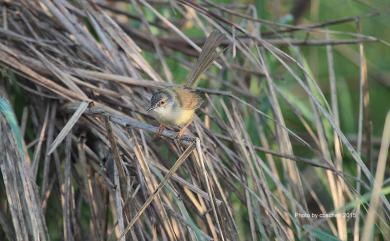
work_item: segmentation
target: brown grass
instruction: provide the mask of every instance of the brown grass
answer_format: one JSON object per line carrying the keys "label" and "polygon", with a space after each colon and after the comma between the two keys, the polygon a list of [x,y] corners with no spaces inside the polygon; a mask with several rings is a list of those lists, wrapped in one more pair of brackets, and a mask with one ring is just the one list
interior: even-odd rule
{"label": "brown grass", "polygon": [[[0,211],[0,237],[10,240],[299,240],[350,240],[361,235],[367,241],[375,224],[375,237],[384,237],[389,231],[390,205],[382,191],[389,136],[384,133],[377,172],[373,174],[365,164],[366,157],[360,153],[362,140],[372,142],[359,131],[358,150],[353,146],[340,128],[335,80],[333,45],[358,44],[360,48],[362,109],[367,108],[364,45],[379,41],[375,37],[354,33],[342,33],[345,39],[335,38],[325,27],[355,20],[348,18],[306,26],[293,26],[261,20],[236,6],[193,1],[111,1],[16,0],[0,2],[0,58],[4,87],[19,89],[26,108],[21,119],[23,151],[19,151],[8,107],[2,103],[0,116],[2,192]],[[158,123],[145,111],[153,90],[182,82],[178,76],[192,67],[205,38],[190,38],[183,29],[191,25],[203,31],[205,37],[215,28],[226,36],[223,47],[230,47],[220,57],[218,63],[204,74],[198,90],[205,94],[207,105],[201,109],[188,134],[176,141],[174,129],[164,131],[161,138],[153,138]],[[331,95],[329,104],[313,76],[301,50],[300,46],[327,46]],[[280,89],[275,68],[289,74],[300,87],[312,117],[308,118],[292,101],[291,97]],[[314,213],[341,214],[336,218],[299,218],[298,213]],[[347,157],[359,173],[358,179],[342,169]],[[316,38],[298,39],[290,37],[292,32],[313,32]],[[292,112],[302,127],[296,128],[287,121],[285,111]],[[359,121],[361,128],[368,126],[369,116],[362,113]],[[348,212],[353,214],[356,206],[360,221],[341,215]],[[305,156],[296,155],[303,147]],[[258,31],[260,24],[268,31]],[[373,190],[372,200],[368,206],[372,186]],[[366,155],[374,150],[365,150]]]}

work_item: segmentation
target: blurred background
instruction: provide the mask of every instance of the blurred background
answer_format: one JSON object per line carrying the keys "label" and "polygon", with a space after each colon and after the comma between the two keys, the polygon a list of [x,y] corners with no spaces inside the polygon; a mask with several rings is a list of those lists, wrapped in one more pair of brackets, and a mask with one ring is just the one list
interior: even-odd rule
{"label": "blurred background", "polygon": [[[390,1],[351,0],[258,0],[169,1],[161,0],[110,0],[84,1],[17,0],[1,2],[0,93],[8,98],[16,115],[17,126],[21,127],[26,167],[9,174],[15,162],[12,158],[2,170],[0,191],[0,240],[7,240],[87,240],[151,240],[359,240],[364,237],[369,213],[375,213],[374,230],[366,240],[387,240],[390,235],[390,169],[386,162],[389,158],[378,159],[383,140],[386,116],[390,108]],[[188,147],[169,138],[153,139],[154,126],[158,124],[145,110],[153,91],[163,86],[183,84],[208,34],[216,28],[227,37],[221,48],[226,50],[218,61],[222,67],[212,66],[199,80],[199,89],[204,94],[207,105],[200,110],[190,134],[199,137],[202,145],[165,185],[158,195],[154,190]],[[348,213],[355,216],[309,220],[297,217],[297,213]],[[112,120],[113,130],[105,120],[105,116],[131,117],[133,121],[128,127]],[[374,189],[374,178],[379,164],[383,164],[383,185]],[[382,193],[382,203],[369,211],[374,190]],[[94,106],[84,104],[92,101],[107,115],[89,115]],[[84,114],[75,119],[71,128],[65,128],[78,107]],[[22,226],[26,223],[25,237],[12,238]],[[53,147],[54,140],[63,137],[58,146]],[[3,141],[4,150],[13,145]],[[149,197],[154,197],[152,204],[146,204]],[[6,181],[12,176],[18,176],[11,182]],[[116,153],[121,162],[114,162]]]}

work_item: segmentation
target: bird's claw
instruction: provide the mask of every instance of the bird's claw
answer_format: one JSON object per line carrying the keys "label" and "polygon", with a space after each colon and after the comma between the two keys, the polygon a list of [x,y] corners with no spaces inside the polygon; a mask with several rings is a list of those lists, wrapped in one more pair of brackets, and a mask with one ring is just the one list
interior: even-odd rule
{"label": "bird's claw", "polygon": [[180,129],[175,138],[176,139],[181,139],[182,135],[183,137],[184,131],[186,129],[183,128],[181,129]]}
{"label": "bird's claw", "polygon": [[156,138],[160,137],[165,128],[166,127],[162,124],[161,123],[157,132],[154,136],[154,138]]}

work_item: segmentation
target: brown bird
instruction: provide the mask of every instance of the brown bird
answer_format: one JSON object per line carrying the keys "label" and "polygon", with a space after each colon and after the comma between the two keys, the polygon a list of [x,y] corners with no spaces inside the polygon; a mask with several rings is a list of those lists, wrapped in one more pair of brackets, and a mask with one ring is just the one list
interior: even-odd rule
{"label": "brown bird", "polygon": [[202,105],[203,101],[197,92],[193,89],[199,77],[214,61],[219,56],[219,52],[216,49],[224,39],[223,35],[217,31],[213,31],[206,40],[198,59],[194,67],[189,74],[186,85],[183,87],[170,87],[159,90],[153,94],[150,101],[150,105],[147,111],[152,111],[153,116],[160,122],[160,126],[157,135],[158,136],[162,133],[166,125],[180,126],[180,130],[176,138],[180,138],[183,134],[186,128],[192,121],[194,117],[196,109],[197,109]]}

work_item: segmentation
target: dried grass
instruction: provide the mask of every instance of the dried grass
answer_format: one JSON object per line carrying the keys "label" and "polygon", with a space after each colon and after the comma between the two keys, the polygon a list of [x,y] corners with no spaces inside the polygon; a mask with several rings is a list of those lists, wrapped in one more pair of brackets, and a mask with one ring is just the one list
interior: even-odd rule
{"label": "dried grass", "polygon": [[[376,219],[381,227],[375,234],[378,238],[389,232],[390,204],[381,191],[384,173],[377,171],[375,181],[360,152],[363,136],[359,134],[357,151],[342,132],[339,125],[332,45],[359,44],[361,53],[362,85],[366,84],[363,45],[379,40],[359,33],[343,33],[327,30],[328,26],[354,21],[354,17],[305,26],[291,26],[258,19],[257,14],[234,5],[217,5],[207,1],[200,4],[195,1],[115,1],[15,0],[1,2],[0,61],[6,86],[17,86],[22,89],[28,110],[23,112],[22,124],[23,152],[19,151],[8,119],[4,107],[0,116],[2,190],[5,194],[0,209],[0,226],[7,240],[278,240],[328,240],[332,238],[346,240],[359,235],[359,226],[364,225],[363,238],[368,239]],[[221,44],[232,47],[220,56],[221,69],[213,67],[204,74],[207,80],[198,90],[205,93],[208,103],[200,112],[189,134],[177,141],[173,130],[164,130],[161,139],[154,139],[153,134],[157,132],[156,122],[144,111],[154,89],[175,85],[178,78],[169,65],[173,60],[181,71],[190,69],[205,39],[188,37],[183,30],[185,24],[195,25],[207,35],[216,28],[227,37]],[[316,46],[327,45],[331,94],[330,106],[311,74],[310,66],[299,49],[299,45]],[[301,86],[312,115],[309,119],[280,88],[273,69],[272,59]],[[359,218],[363,220],[368,216],[370,222],[365,224],[342,215],[334,219],[314,219],[297,217],[298,213],[351,213],[358,202]],[[298,133],[286,120],[281,102],[286,102],[306,131]],[[356,178],[343,171],[343,159],[351,155],[357,169],[364,175]],[[299,31],[321,33],[324,39],[295,39],[288,34]],[[384,134],[378,167],[382,169],[387,157],[388,135]],[[370,209],[363,194],[371,191],[374,186]],[[306,156],[297,156],[295,148],[306,148]],[[360,126],[367,126],[369,116],[360,117]],[[251,84],[261,89],[261,100]],[[268,31],[258,32],[260,24]],[[330,39],[338,34],[347,38]]]}

